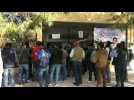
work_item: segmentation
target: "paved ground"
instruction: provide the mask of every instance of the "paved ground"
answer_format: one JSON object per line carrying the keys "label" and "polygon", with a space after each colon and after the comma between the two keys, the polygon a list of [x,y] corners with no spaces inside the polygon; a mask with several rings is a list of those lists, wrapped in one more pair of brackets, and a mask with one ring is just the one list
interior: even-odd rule
{"label": "paved ground", "polygon": [[[88,74],[87,72],[84,76],[83,74],[83,84],[78,87],[96,87],[96,82],[93,81],[89,82],[88,81]],[[60,82],[57,87],[77,87],[73,85],[74,79],[75,78],[69,78],[63,82]],[[128,74],[128,82],[125,83],[125,86],[128,87],[134,87],[134,72],[129,71]],[[16,85],[16,87],[39,87],[39,84],[36,82],[30,82],[23,85],[24,86]],[[107,87],[114,87],[116,83],[115,82],[115,76],[113,72],[112,75],[112,79],[111,83],[109,83],[108,82]],[[56,87],[54,86],[48,86],[51,87]]]}

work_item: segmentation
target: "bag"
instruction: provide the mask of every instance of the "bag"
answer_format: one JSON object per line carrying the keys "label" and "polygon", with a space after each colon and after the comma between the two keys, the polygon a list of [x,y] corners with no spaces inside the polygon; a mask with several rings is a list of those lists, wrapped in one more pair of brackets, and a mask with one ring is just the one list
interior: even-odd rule
{"label": "bag", "polygon": [[96,51],[92,51],[91,55],[90,60],[92,63],[96,63],[97,62]]}
{"label": "bag", "polygon": [[46,67],[49,63],[50,54],[44,50],[42,48],[40,51],[39,49],[38,57],[40,66],[42,67]]}
{"label": "bag", "polygon": [[97,60],[96,65],[98,68],[105,68],[107,66],[108,60],[108,55],[106,50],[98,50],[96,53]]}

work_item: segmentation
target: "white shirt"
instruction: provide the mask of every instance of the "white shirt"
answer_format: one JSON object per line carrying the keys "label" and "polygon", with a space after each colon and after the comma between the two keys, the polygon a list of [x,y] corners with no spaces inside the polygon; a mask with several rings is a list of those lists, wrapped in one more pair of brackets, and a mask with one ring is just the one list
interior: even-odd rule
{"label": "white shirt", "polygon": [[118,53],[117,55],[117,50],[115,49],[117,46],[117,44],[112,45],[114,44],[111,45],[112,51],[110,53],[110,57],[112,58],[117,57]]}
{"label": "white shirt", "polygon": [[3,72],[3,62],[1,54],[1,47],[0,49],[0,73]]}
{"label": "white shirt", "polygon": [[[70,58],[72,58],[74,55],[74,49],[72,49],[70,54]],[[83,49],[83,58],[85,58],[85,53]]]}
{"label": "white shirt", "polygon": [[106,50],[109,55],[110,50],[111,49],[107,47]]}
{"label": "white shirt", "polygon": [[133,47],[132,45],[130,49],[132,49],[132,53],[134,54],[134,44]]}

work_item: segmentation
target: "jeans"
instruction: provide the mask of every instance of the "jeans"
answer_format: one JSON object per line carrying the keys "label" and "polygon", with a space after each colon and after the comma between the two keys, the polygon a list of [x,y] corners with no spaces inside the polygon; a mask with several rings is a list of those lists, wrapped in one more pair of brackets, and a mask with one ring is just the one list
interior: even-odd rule
{"label": "jeans", "polygon": [[66,64],[62,64],[61,71],[61,72],[63,75],[63,79],[64,81],[67,77],[67,71]]}
{"label": "jeans", "polygon": [[110,62],[108,62],[106,70],[106,79],[109,81],[111,81],[111,75],[110,66]]}
{"label": "jeans", "polygon": [[77,85],[78,83],[78,85],[82,83],[82,79],[81,74],[82,74],[81,69],[81,63],[78,61],[73,61],[74,69],[75,81]]}
{"label": "jeans", "polygon": [[[56,83],[56,85],[59,80],[60,73],[61,67],[63,65],[59,64],[55,64],[53,65],[52,66],[52,67],[50,75],[50,80],[53,84],[55,80]],[[54,77],[55,75],[56,72],[56,77]]]}
{"label": "jeans", "polygon": [[69,77],[73,77],[74,76],[74,72],[72,71],[74,71],[73,66],[73,61],[69,60],[67,63],[68,76]]}
{"label": "jeans", "polygon": [[29,65],[27,64],[21,64],[21,69],[19,70],[21,70],[20,74],[20,78],[21,82],[27,82],[27,81],[29,78]]}
{"label": "jeans", "polygon": [[32,79],[33,77],[33,70],[32,61],[29,61],[29,79]]}
{"label": "jeans", "polygon": [[34,80],[38,80],[39,68],[39,64],[37,63],[33,63],[33,70]]}
{"label": "jeans", "polygon": [[4,69],[3,78],[3,83],[4,87],[15,87],[15,69],[13,68],[6,68]]}
{"label": "jeans", "polygon": [[39,69],[39,83],[41,87],[48,87],[48,73],[49,67],[47,66],[48,67],[44,68],[43,67]]}
{"label": "jeans", "polygon": [[87,61],[86,66],[88,66],[89,74],[89,81],[92,81],[92,73],[94,73],[95,80],[97,80],[97,76],[96,67],[94,63],[88,62]]}
{"label": "jeans", "polygon": [[110,68],[109,65],[106,69],[106,79],[109,81],[111,81],[111,75]]}
{"label": "jeans", "polygon": [[115,72],[117,85],[121,85],[123,88],[125,79],[125,73],[124,75],[125,71],[125,68],[123,67],[119,67],[122,65],[116,65],[115,68]]}

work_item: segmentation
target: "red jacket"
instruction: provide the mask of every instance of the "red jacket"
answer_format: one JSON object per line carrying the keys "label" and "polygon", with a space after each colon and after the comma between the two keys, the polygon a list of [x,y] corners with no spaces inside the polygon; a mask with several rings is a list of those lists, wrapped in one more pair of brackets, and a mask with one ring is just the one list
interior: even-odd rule
{"label": "red jacket", "polygon": [[38,55],[39,47],[37,46],[33,46],[32,49],[32,59],[36,64],[38,61]]}

